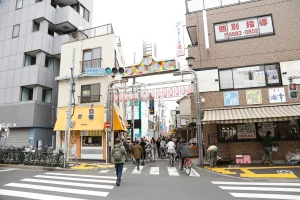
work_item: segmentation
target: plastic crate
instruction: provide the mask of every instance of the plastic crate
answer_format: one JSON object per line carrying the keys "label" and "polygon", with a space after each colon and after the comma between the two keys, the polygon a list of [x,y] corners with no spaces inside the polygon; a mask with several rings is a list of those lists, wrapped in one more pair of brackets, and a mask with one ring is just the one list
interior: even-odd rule
{"label": "plastic crate", "polygon": [[236,155],[236,164],[244,164],[244,160],[243,155]]}
{"label": "plastic crate", "polygon": [[244,164],[251,164],[251,156],[249,155],[245,155],[244,154],[243,159]]}

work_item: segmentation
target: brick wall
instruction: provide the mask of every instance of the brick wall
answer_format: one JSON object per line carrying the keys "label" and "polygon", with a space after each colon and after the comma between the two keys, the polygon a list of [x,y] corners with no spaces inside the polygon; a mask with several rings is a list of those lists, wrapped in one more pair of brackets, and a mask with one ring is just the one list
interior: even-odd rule
{"label": "brick wall", "polygon": [[[217,125],[215,124],[205,124],[207,125],[203,125],[203,137],[205,148],[208,148],[209,146],[214,144],[218,146],[219,150],[219,156],[226,159],[229,158],[232,160],[235,160],[235,155],[248,154],[250,155],[252,160],[261,160],[263,153],[262,148],[263,150],[263,145],[262,141],[244,142],[218,142],[217,135]],[[293,152],[295,152],[296,149],[300,149],[300,141],[279,141],[279,147],[278,152],[274,152],[273,155],[273,159],[276,160],[285,160],[285,156],[288,151]]]}
{"label": "brick wall", "polygon": [[[299,10],[300,4],[300,0],[265,0],[256,2],[216,9],[208,10],[207,13],[210,48],[208,53],[205,48],[202,12],[198,12],[186,15],[186,21],[187,27],[192,26],[197,26],[198,42],[200,46],[189,47],[188,50],[189,56],[196,57],[193,67],[196,68],[212,67],[225,68],[239,66],[244,66],[280,62],[300,59],[300,45],[299,38],[300,26],[296,25],[300,23],[300,14]],[[214,23],[235,20],[263,15],[267,15],[272,13],[275,35],[271,36],[239,40],[219,43],[215,43],[214,28]]]}

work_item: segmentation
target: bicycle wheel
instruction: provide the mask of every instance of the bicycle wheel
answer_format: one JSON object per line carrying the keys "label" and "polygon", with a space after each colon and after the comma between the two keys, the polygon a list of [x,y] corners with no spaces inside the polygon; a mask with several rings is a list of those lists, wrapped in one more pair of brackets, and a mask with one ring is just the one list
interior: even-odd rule
{"label": "bicycle wheel", "polygon": [[190,165],[186,167],[185,170],[188,176],[189,174],[190,176],[191,170],[191,165]]}

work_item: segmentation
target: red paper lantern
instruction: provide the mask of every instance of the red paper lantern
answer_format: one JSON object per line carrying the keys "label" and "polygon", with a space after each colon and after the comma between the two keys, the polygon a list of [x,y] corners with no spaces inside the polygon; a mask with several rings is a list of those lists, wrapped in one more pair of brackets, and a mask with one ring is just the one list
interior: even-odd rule
{"label": "red paper lantern", "polygon": [[169,91],[169,96],[171,96],[172,98],[173,94],[173,88],[170,88]]}
{"label": "red paper lantern", "polygon": [[114,101],[117,102],[118,100],[118,95],[115,95]]}
{"label": "red paper lantern", "polygon": [[133,100],[133,93],[131,93],[130,96],[130,100]]}
{"label": "red paper lantern", "polygon": [[175,95],[178,96],[180,92],[178,87],[175,87]]}
{"label": "red paper lantern", "polygon": [[155,98],[155,90],[154,88],[151,92],[151,97],[154,98]]}
{"label": "red paper lantern", "polygon": [[189,94],[192,94],[193,92],[193,87],[191,86],[189,86]]}
{"label": "red paper lantern", "polygon": [[163,92],[164,97],[167,97],[168,93],[167,88],[165,88],[164,87]]}
{"label": "red paper lantern", "polygon": [[124,95],[124,101],[127,101],[128,99],[128,94],[126,92]]}

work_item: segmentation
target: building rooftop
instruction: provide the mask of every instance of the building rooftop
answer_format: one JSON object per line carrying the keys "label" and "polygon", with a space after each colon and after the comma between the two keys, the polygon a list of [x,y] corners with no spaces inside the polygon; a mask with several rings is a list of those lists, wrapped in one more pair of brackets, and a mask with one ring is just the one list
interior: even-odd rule
{"label": "building rooftop", "polygon": [[255,2],[259,1],[263,1],[261,0],[186,0],[186,14],[187,14],[204,10],[212,9],[216,9],[231,6],[238,5],[242,4]]}

